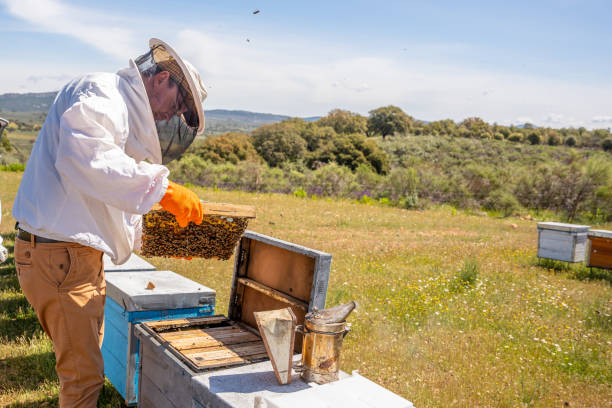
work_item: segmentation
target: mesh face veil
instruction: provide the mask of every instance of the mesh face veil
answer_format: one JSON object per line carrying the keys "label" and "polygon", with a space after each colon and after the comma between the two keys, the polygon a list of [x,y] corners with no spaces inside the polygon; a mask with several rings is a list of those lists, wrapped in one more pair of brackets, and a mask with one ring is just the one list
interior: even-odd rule
{"label": "mesh face veil", "polygon": [[192,143],[197,135],[200,124],[197,107],[188,82],[179,64],[162,44],[155,44],[149,52],[137,58],[135,62],[143,76],[150,76],[166,70],[170,75],[171,81],[178,86],[183,102],[187,109],[183,114],[176,114],[167,120],[156,120],[155,122],[162,153],[162,164],[166,164],[182,155]]}

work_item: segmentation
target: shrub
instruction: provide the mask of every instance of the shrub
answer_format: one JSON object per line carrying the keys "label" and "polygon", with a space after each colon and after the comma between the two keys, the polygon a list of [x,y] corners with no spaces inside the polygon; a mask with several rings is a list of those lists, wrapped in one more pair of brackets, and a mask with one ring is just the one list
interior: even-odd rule
{"label": "shrub", "polygon": [[602,147],[604,151],[612,151],[612,139],[610,138],[606,138],[602,143]]}
{"label": "shrub", "polygon": [[336,163],[332,163],[317,169],[311,173],[311,176],[307,183],[307,191],[310,196],[314,194],[318,196],[347,196],[349,191],[349,187],[355,182],[355,175],[346,167],[337,165]]}
{"label": "shrub", "polygon": [[559,133],[552,131],[554,132],[550,132],[548,136],[548,145],[555,146],[559,145],[561,142],[561,140],[558,134]]}
{"label": "shrub", "polygon": [[363,133],[367,132],[367,119],[359,114],[344,110],[336,109],[331,111],[328,115],[318,120],[316,124],[321,127],[332,127],[336,133],[340,134]]}
{"label": "shrub", "polygon": [[294,124],[284,122],[261,126],[253,132],[253,136],[252,143],[258,153],[270,166],[275,167],[286,161],[296,161],[302,157],[306,150],[306,142],[300,135],[298,130]]}
{"label": "shrub", "polygon": [[21,172],[25,171],[25,165],[21,163],[10,163],[12,164],[4,165],[0,166],[0,170],[2,171],[13,172]]}
{"label": "shrub", "polygon": [[299,188],[293,192],[293,194],[295,197],[302,198],[306,198],[307,196],[307,194],[305,190],[301,187]]}
{"label": "shrub", "polygon": [[536,132],[530,132],[528,136],[527,137],[527,141],[532,145],[537,145],[541,143],[541,139],[539,134]]}
{"label": "shrub", "polygon": [[518,132],[514,132],[513,134],[512,132],[508,138],[509,141],[516,142],[520,142],[523,140],[523,136],[522,133]]}
{"label": "shrub", "polygon": [[315,168],[322,163],[329,163],[334,162],[340,165],[346,166],[353,170],[357,168],[361,165],[369,166],[378,173],[385,174],[389,168],[389,162],[386,153],[372,140],[367,139],[363,134],[354,133],[338,135],[330,141],[315,151],[307,155],[306,161],[310,168]]}
{"label": "shrub", "polygon": [[9,152],[13,150],[12,146],[9,139],[7,135],[6,135],[2,137],[1,136],[1,141],[0,145],[3,150],[7,152]]}
{"label": "shrub", "polygon": [[499,189],[492,192],[487,199],[484,206],[488,209],[497,211],[501,213],[505,217],[509,216],[515,213],[519,210],[520,206],[518,201],[516,197],[511,193],[503,189]]}
{"label": "shrub", "polygon": [[475,258],[469,257],[464,260],[463,268],[461,268],[456,276],[457,282],[465,286],[474,286],[478,278],[479,272],[479,266],[478,262]]}
{"label": "shrub", "polygon": [[413,168],[394,168],[385,181],[384,195],[389,197],[393,200],[396,201],[406,197],[418,197],[419,178],[415,169]]}
{"label": "shrub", "polygon": [[572,135],[565,140],[565,144],[568,146],[572,147],[576,145],[576,140]]}
{"label": "shrub", "polygon": [[208,160],[215,164],[225,162],[229,162],[235,164],[241,161],[260,161],[261,159],[251,142],[251,136],[238,132],[228,132],[221,135],[209,137],[202,143],[193,149],[193,152],[205,160]]}

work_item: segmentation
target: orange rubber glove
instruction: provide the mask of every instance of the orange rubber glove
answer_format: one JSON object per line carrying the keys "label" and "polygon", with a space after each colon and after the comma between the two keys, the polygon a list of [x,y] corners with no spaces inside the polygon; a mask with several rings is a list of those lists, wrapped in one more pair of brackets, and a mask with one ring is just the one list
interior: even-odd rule
{"label": "orange rubber glove", "polygon": [[202,224],[203,214],[203,206],[199,198],[195,193],[184,187],[171,181],[169,181],[168,187],[166,193],[160,202],[160,205],[166,210],[174,215],[180,227],[183,228],[187,226],[189,222],[193,222],[198,225]]}

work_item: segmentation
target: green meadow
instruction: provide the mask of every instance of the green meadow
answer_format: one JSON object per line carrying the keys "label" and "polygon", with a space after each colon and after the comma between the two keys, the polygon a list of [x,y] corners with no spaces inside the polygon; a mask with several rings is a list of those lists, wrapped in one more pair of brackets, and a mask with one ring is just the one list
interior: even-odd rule
{"label": "green meadow", "polygon": [[[409,210],[345,199],[311,199],[291,195],[222,191],[193,187],[202,199],[257,206],[257,219],[250,222],[249,229],[333,254],[327,301],[327,307],[356,299],[360,307],[349,319],[353,326],[342,351],[341,369],[349,373],[354,370],[422,407],[612,407],[612,272],[553,262],[538,262],[536,220],[531,217],[499,217],[437,205],[425,210]],[[10,211],[22,173],[0,171],[2,214],[0,230],[12,257],[0,267],[0,405],[15,407],[57,406],[58,381],[54,369],[54,357],[50,341],[46,338],[19,287],[12,256],[14,224]],[[151,258],[150,262],[160,269],[169,269],[217,290],[217,313],[226,313],[229,299],[233,261]],[[118,394],[108,382],[104,388],[98,406],[121,406]],[[592,226],[612,230],[612,224]]]}

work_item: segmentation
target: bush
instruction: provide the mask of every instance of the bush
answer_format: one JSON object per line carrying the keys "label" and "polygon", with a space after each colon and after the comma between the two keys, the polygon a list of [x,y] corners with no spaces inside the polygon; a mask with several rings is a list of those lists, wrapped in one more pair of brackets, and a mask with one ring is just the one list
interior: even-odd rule
{"label": "bush", "polygon": [[532,145],[537,145],[541,143],[541,139],[539,134],[536,132],[531,132],[527,137],[527,141]]}
{"label": "bush", "polygon": [[311,168],[319,167],[320,164],[334,162],[340,165],[349,167],[353,171],[361,165],[365,165],[370,167],[378,173],[385,174],[389,168],[389,162],[386,153],[372,140],[367,139],[363,134],[354,133],[338,135],[320,148],[315,151],[308,154],[306,160],[307,164]]}
{"label": "bush", "polygon": [[344,110],[336,109],[331,111],[328,115],[318,120],[316,123],[319,127],[332,127],[336,133],[341,134],[362,133],[366,133],[367,129],[367,119],[361,115]]}
{"label": "bush", "polygon": [[241,161],[260,161],[261,159],[251,142],[251,137],[243,133],[235,132],[228,132],[221,135],[209,137],[202,143],[192,149],[193,152],[202,158],[216,164],[225,162],[229,162],[235,164]]}
{"label": "bush", "polygon": [[9,139],[7,135],[4,135],[1,139],[0,145],[4,151],[9,152],[11,152],[13,149]]}
{"label": "bush", "polygon": [[474,286],[478,278],[479,272],[479,266],[478,262],[475,258],[471,258],[471,257],[464,260],[463,267],[459,271],[456,277],[457,281],[461,284],[465,286]]}
{"label": "bush", "polygon": [[508,138],[509,141],[516,142],[520,142],[523,140],[523,136],[522,133],[518,132],[514,132],[513,134],[512,132]]}
{"label": "bush", "polygon": [[332,163],[319,168],[312,172],[310,179],[307,182],[307,191],[309,195],[326,196],[336,196],[345,197],[347,196],[351,186],[355,180],[354,174],[346,167]]}
{"label": "bush", "polygon": [[571,147],[576,146],[576,140],[572,135],[565,140],[565,143],[566,145]]}
{"label": "bush", "polygon": [[306,191],[302,188],[301,187],[299,188],[293,192],[293,194],[295,197],[302,198],[306,198],[307,196],[307,195]]}
{"label": "bush", "polygon": [[492,192],[487,199],[485,203],[485,208],[492,210],[498,211],[505,217],[509,216],[515,213],[519,210],[520,206],[518,201],[516,197],[511,193],[503,189],[499,189]]}
{"label": "bush", "polygon": [[612,139],[610,138],[606,138],[602,143],[602,147],[604,151],[612,151]]}
{"label": "bush", "polygon": [[561,140],[557,132],[550,132],[548,136],[548,145],[552,146],[556,146],[560,144],[561,142]]}
{"label": "bush", "polygon": [[299,131],[294,124],[284,122],[266,125],[257,128],[253,133],[252,143],[258,153],[270,166],[275,167],[286,161],[294,162],[301,158],[306,151],[306,141],[300,136]]}
{"label": "bush", "polygon": [[414,201],[414,197],[418,197],[419,179],[416,170],[413,168],[394,168],[385,181],[384,195],[395,201],[398,201],[403,198],[410,197],[413,203]]}
{"label": "bush", "polygon": [[25,171],[25,165],[20,163],[10,163],[12,164],[4,165],[0,166],[0,171],[15,172],[21,172]]}

